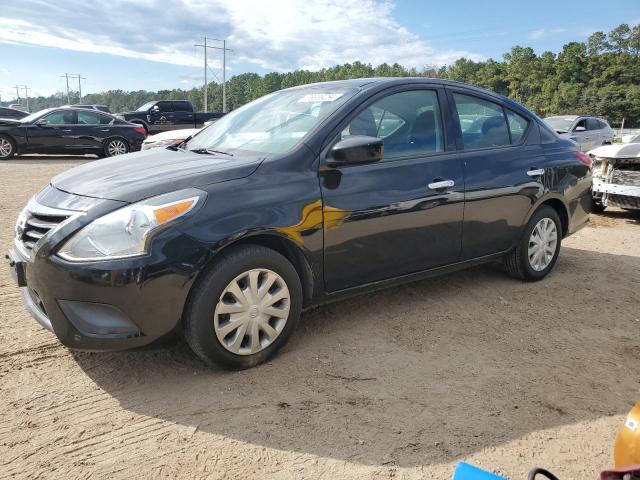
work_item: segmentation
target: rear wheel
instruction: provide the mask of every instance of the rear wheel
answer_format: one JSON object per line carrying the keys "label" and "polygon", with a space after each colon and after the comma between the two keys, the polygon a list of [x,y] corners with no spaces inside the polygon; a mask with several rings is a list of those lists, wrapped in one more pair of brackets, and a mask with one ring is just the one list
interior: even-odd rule
{"label": "rear wheel", "polygon": [[195,285],[186,308],[184,318],[184,336],[194,352],[207,363],[220,365],[228,368],[239,369],[255,366],[265,361],[277,352],[286,342],[294,330],[299,318],[302,305],[302,288],[299,276],[291,263],[279,253],[261,246],[248,245],[235,248],[223,254]]}
{"label": "rear wheel", "polygon": [[562,230],[560,218],[556,210],[549,206],[543,206],[534,213],[527,225],[523,237],[515,249],[505,256],[504,262],[507,272],[514,277],[528,281],[537,281],[542,279],[553,269],[558,256],[561,244]]}
{"label": "rear wheel", "polygon": [[14,156],[16,149],[15,145],[12,139],[5,135],[0,135],[0,160],[5,160],[10,158]]}
{"label": "rear wheel", "polygon": [[105,143],[104,152],[107,157],[111,157],[128,153],[129,147],[127,143],[124,139],[119,138],[115,138],[109,140]]}

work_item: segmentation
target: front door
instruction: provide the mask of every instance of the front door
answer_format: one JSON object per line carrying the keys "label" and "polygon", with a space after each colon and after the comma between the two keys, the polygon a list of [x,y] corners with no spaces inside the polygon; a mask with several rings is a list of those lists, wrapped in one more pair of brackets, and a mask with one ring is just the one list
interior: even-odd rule
{"label": "front door", "polygon": [[324,225],[324,265],[325,285],[328,291],[334,291],[457,262],[460,254],[464,191],[462,167],[454,146],[447,143],[442,114],[447,109],[442,89],[411,88],[405,87],[372,98],[350,117],[330,141],[329,147],[348,135],[367,135],[382,138],[384,142],[384,157],[379,163],[336,167],[321,166],[320,177],[323,201]]}
{"label": "front door", "polygon": [[78,138],[75,130],[76,124],[76,112],[72,110],[57,110],[44,116],[39,119],[37,124],[32,124],[27,127],[27,134],[28,146],[24,149],[31,153],[39,153],[50,154],[63,153],[67,152],[69,148],[73,149],[78,143]]}

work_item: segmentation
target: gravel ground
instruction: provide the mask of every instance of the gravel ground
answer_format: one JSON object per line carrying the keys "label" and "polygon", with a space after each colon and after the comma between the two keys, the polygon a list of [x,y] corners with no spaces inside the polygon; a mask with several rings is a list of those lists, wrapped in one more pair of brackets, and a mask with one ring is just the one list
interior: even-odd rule
{"label": "gravel ground", "polygon": [[[593,218],[592,225],[565,241],[555,270],[545,281],[531,285],[510,279],[493,266],[482,267],[336,303],[307,312],[291,342],[271,363],[246,371],[232,373],[205,368],[180,340],[154,349],[116,353],[76,353],[68,351],[26,314],[5,262],[0,269],[0,478],[238,478],[314,479],[449,478],[456,463],[463,459],[514,479],[524,479],[532,466],[547,466],[564,480],[596,478],[599,469],[612,465],[613,443],[618,426],[638,397],[640,254],[640,216],[615,210]],[[0,246],[4,252],[12,241],[13,224],[21,206],[55,174],[87,160],[34,158],[0,162]]]}

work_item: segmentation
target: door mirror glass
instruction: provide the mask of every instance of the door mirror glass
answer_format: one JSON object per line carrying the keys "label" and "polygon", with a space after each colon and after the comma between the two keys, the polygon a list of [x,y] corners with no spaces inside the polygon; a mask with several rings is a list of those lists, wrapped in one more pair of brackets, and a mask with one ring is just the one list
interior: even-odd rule
{"label": "door mirror glass", "polygon": [[40,126],[44,126],[48,124],[48,121],[46,119],[42,118],[35,122],[36,125]]}
{"label": "door mirror glass", "polygon": [[371,163],[379,161],[382,159],[384,152],[384,143],[380,138],[362,135],[353,135],[342,140],[335,144],[326,162],[330,166]]}
{"label": "door mirror glass", "polygon": [[586,128],[583,126],[579,126],[575,127],[574,131],[577,132],[582,132],[586,131]]}

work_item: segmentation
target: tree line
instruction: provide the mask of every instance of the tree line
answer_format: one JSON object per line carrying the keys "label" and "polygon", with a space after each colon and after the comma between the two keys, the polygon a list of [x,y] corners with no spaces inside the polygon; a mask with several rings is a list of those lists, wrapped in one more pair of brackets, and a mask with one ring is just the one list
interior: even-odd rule
{"label": "tree line", "polygon": [[[263,75],[248,73],[233,76],[227,83],[227,109],[232,110],[263,95],[284,88],[310,83],[344,79],[380,76],[387,77],[432,77],[454,80],[480,86],[507,96],[523,104],[541,116],[560,114],[586,114],[604,117],[614,126],[619,127],[624,118],[625,126],[640,127],[640,25],[631,27],[625,23],[608,32],[595,32],[584,42],[569,42],[557,54],[549,50],[537,55],[531,47],[515,46],[498,61],[492,59],[478,61],[462,58],[447,66],[426,66],[420,69],[404,67],[396,63],[374,66],[357,61],[315,71],[297,70],[285,73],[274,72]],[[203,88],[162,90],[155,92],[142,90],[134,91],[112,90],[83,96],[83,103],[107,104],[112,112],[132,110],[151,100],[190,99],[197,110],[203,110]],[[31,111],[67,104],[66,94],[58,93],[49,97],[30,98]],[[208,86],[208,111],[222,111],[222,85],[213,81]],[[77,92],[74,96],[77,103]]]}

